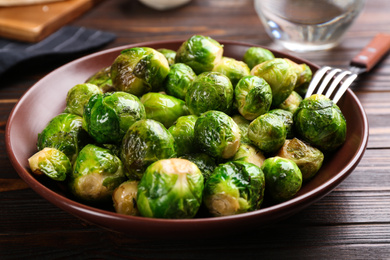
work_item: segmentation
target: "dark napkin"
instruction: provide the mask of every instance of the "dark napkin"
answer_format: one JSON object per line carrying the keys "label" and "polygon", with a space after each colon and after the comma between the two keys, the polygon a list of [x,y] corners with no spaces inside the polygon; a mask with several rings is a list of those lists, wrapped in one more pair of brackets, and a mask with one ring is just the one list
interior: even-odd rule
{"label": "dark napkin", "polygon": [[112,33],[106,32],[98,30],[81,27],[71,26],[65,26],[60,29],[38,43],[31,43],[21,42],[0,38],[0,75],[13,66],[22,61],[41,56],[70,54],[89,50],[100,47],[114,40],[117,37]]}

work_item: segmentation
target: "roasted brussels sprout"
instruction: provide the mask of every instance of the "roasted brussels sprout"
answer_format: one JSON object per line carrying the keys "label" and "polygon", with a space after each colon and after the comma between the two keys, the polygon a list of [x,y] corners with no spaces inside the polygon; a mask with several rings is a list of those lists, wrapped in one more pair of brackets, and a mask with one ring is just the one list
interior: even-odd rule
{"label": "roasted brussels sprout", "polygon": [[176,51],[169,49],[161,48],[163,49],[157,49],[157,51],[158,51],[164,55],[168,62],[169,66],[173,66],[171,65],[175,64]]}
{"label": "roasted brussels sprout", "polygon": [[242,161],[233,161],[219,165],[214,171],[205,184],[203,202],[213,216],[225,216],[248,212],[259,209],[263,201],[264,194],[265,180],[262,170],[256,165]]}
{"label": "roasted brussels sprout", "polygon": [[149,166],[146,170],[138,186],[137,205],[141,216],[157,218],[191,218],[195,216],[202,202],[202,194],[204,187],[203,175],[196,165],[188,160],[175,158],[158,161]]}
{"label": "roasted brussels sprout", "polygon": [[243,161],[257,165],[259,167],[261,167],[265,159],[266,159],[262,152],[255,147],[255,146],[248,144],[242,143],[234,156],[232,160],[235,161],[240,160],[238,161]]}
{"label": "roasted brussels sprout", "polygon": [[114,203],[114,208],[116,212],[122,214],[135,216],[139,215],[139,213],[136,200],[137,198],[138,185],[139,181],[129,180],[127,180],[119,185],[114,191],[112,195],[113,205]]}
{"label": "roasted brussels sprout", "polygon": [[263,114],[267,113],[271,106],[272,100],[272,91],[270,85],[263,79],[256,76],[246,76],[241,79],[236,86],[234,91],[235,95],[235,99],[239,113],[248,120],[252,120]]}
{"label": "roasted brussels sprout", "polygon": [[316,94],[305,99],[301,102],[299,107],[294,116],[295,129],[298,135],[302,137],[304,141],[306,141],[315,146],[324,152],[332,151],[341,146],[344,142],[346,138],[346,134],[347,126],[346,121],[339,107],[332,101],[325,96]]}
{"label": "roasted brussels sprout", "polygon": [[292,91],[288,98],[279,105],[279,108],[286,110],[294,114],[295,112],[298,108],[300,103],[303,99],[302,98],[296,91]]}
{"label": "roasted brussels sprout", "polygon": [[251,141],[261,150],[266,153],[272,153],[278,151],[284,143],[286,139],[287,132],[286,127],[282,119],[278,115],[268,113],[260,116],[251,122],[248,128],[248,136]]}
{"label": "roasted brussels sprout", "polygon": [[36,175],[45,175],[54,180],[59,181],[64,181],[69,174],[70,174],[72,170],[72,166],[70,161],[68,157],[64,153],[57,149],[53,148],[44,148],[43,150],[39,151],[29,158],[28,160],[31,171]]}
{"label": "roasted brussels sprout", "polygon": [[265,79],[271,87],[273,97],[272,102],[272,106],[276,107],[282,103],[291,93],[294,89],[297,79],[297,75],[295,71],[293,66],[287,60],[280,58],[274,58],[276,59],[269,60],[257,65],[251,70],[251,74]]}
{"label": "roasted brussels sprout", "polygon": [[133,123],[146,117],[145,109],[143,105],[137,97],[128,93],[117,91],[119,92],[107,93],[100,95],[93,95],[85,107],[83,121],[83,127],[95,140],[97,142],[101,144],[108,143],[120,143],[127,130]]}
{"label": "roasted brussels sprout", "polygon": [[167,76],[164,82],[164,89],[167,94],[183,100],[185,100],[185,97],[187,90],[192,83],[196,76],[192,69],[188,65],[181,63],[176,63],[170,67],[170,71]]}
{"label": "roasted brussels sprout", "polygon": [[82,117],[73,114],[63,113],[53,118],[44,129],[38,136],[37,147],[39,151],[47,147],[55,148],[63,152],[69,159],[73,163],[76,158],[78,153],[85,145],[91,141],[86,131],[82,127]]}
{"label": "roasted brussels sprout", "polygon": [[198,116],[202,113],[211,110],[216,110],[221,111],[226,113],[230,113],[232,107],[234,91],[233,92],[233,87],[229,79],[224,75],[218,72],[206,72],[201,74],[194,80],[192,84],[187,90],[185,100],[188,107],[191,113]]}
{"label": "roasted brussels sprout", "polygon": [[238,82],[242,77],[251,75],[250,74],[250,70],[247,64],[241,61],[239,61],[233,58],[226,57],[222,57],[221,61],[216,64],[213,69],[213,71],[222,73],[223,74],[228,77],[234,88]]}
{"label": "roasted brussels sprout", "polygon": [[169,65],[167,60],[163,54],[151,48],[145,47],[136,47],[128,49],[122,51],[120,55],[116,58],[111,67],[111,76],[113,84],[116,90],[130,93],[139,97],[148,92],[153,91],[157,92],[162,88],[164,80],[169,71]]}
{"label": "roasted brussels sprout", "polygon": [[284,59],[286,60],[293,66],[297,75],[297,81],[294,90],[298,93],[303,96],[305,96],[308,87],[312,78],[312,72],[309,66],[305,64],[298,64],[288,59]]}
{"label": "roasted brussels sprout", "polygon": [[240,142],[242,143],[246,143],[250,144],[251,142],[251,141],[248,136],[248,129],[250,122],[250,121],[246,119],[240,114],[235,114],[237,115],[233,115],[232,118],[238,126],[240,130],[240,137],[241,135]]}
{"label": "roasted brussels sprout", "polygon": [[110,92],[114,91],[115,90],[112,83],[111,76],[111,66],[109,66],[102,69],[87,79],[85,83],[89,83],[98,86],[103,93]]}
{"label": "roasted brussels sprout", "polygon": [[184,63],[191,67],[197,75],[198,74],[208,71],[212,71],[215,65],[221,60],[223,53],[223,46],[213,39],[209,37],[200,35],[194,35],[186,41],[182,43],[180,47],[177,51],[175,61],[177,63]]}
{"label": "roasted brussels sprout", "polygon": [[287,133],[286,138],[293,138],[295,135],[293,117],[293,113],[290,112],[286,110],[280,109],[273,109],[268,112],[268,113],[276,115],[280,117],[284,123],[285,124]]}
{"label": "roasted brussels sprout", "polygon": [[73,167],[73,171],[70,175],[68,184],[73,195],[80,200],[92,204],[112,201],[112,193],[120,184],[126,180],[121,160],[116,155],[112,154],[110,150],[90,144],[88,144],[79,153]]}
{"label": "roasted brussels sprout", "polygon": [[131,179],[139,180],[142,176],[148,166],[154,162],[161,159],[171,158],[176,156],[175,145],[174,139],[170,132],[161,123],[151,119],[145,119],[136,122],[129,128],[123,139],[121,147],[121,158],[124,164],[126,171],[126,175]]}
{"label": "roasted brussels sprout", "polygon": [[155,120],[161,122],[168,129],[179,117],[184,116],[189,114],[189,111],[184,101],[175,97],[160,93],[149,92],[141,97],[140,101],[144,105],[146,113],[146,118]]}
{"label": "roasted brussels sprout", "polygon": [[215,159],[208,155],[204,153],[194,153],[192,154],[187,154],[183,156],[180,157],[180,158],[189,160],[190,161],[196,164],[202,173],[204,178],[205,183],[209,177],[217,166]]}
{"label": "roasted brussels sprout", "polygon": [[324,159],[323,153],[319,150],[304,142],[296,138],[291,140],[287,140],[283,146],[279,151],[277,155],[281,157],[289,159],[295,162],[301,171],[303,180],[304,182],[310,180],[318,171],[321,167]]}
{"label": "roasted brussels sprout", "polygon": [[227,159],[233,157],[237,151],[240,145],[240,129],[230,116],[220,111],[212,111],[212,110],[204,113],[196,120],[194,132],[195,134],[195,141],[200,149],[202,151],[213,157]]}
{"label": "roasted brussels sprout", "polygon": [[270,51],[266,49],[259,47],[250,47],[245,53],[243,59],[243,60],[249,67],[251,69],[257,65],[263,62],[274,59],[275,58],[274,54]]}
{"label": "roasted brussels sprout", "polygon": [[291,199],[300,189],[302,185],[302,175],[300,170],[296,164],[292,161],[288,159],[276,156],[277,157],[271,157],[266,159],[263,164],[261,168],[263,171],[265,176],[266,190],[266,196],[270,195],[272,199],[276,202],[282,202]]}
{"label": "roasted brussels sprout", "polygon": [[86,83],[82,84],[78,84],[73,87],[68,91],[66,99],[66,106],[65,111],[68,113],[74,114],[76,115],[83,116],[84,107],[88,102],[91,97],[92,96],[96,94],[102,94],[102,91],[95,85],[89,83]]}
{"label": "roasted brussels sprout", "polygon": [[177,120],[168,130],[172,135],[175,140],[175,145],[177,156],[183,156],[181,155],[192,153],[196,151],[194,140],[194,129],[195,123],[198,117],[194,115],[190,115],[184,116],[178,118]]}

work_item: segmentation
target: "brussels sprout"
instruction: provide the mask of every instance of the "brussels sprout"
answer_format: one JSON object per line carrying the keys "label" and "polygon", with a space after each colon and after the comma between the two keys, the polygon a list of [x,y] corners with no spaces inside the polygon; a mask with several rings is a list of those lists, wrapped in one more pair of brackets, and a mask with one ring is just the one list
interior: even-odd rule
{"label": "brussels sprout", "polygon": [[255,146],[248,144],[244,144],[242,143],[239,148],[237,152],[234,156],[232,160],[235,161],[240,160],[238,161],[243,161],[254,164],[259,167],[261,167],[265,159],[266,159],[262,152],[255,147]]}
{"label": "brussels sprout", "polygon": [[289,159],[295,162],[301,171],[302,175],[303,181],[307,181],[311,179],[318,171],[321,167],[324,159],[324,155],[321,151],[302,141],[296,138],[291,140],[287,140],[283,146],[279,151],[277,155],[281,157]]}
{"label": "brussels sprout", "polygon": [[45,128],[38,136],[37,147],[39,151],[47,147],[54,148],[58,149],[66,155],[72,163],[73,163],[82,147],[91,141],[87,133],[82,127],[82,117],[72,114],[63,113],[58,115],[51,120]]}
{"label": "brussels sprout", "polygon": [[302,175],[300,170],[296,164],[292,161],[288,159],[276,156],[276,157],[267,158],[264,162],[261,168],[264,171],[266,187],[265,188],[267,193],[266,196],[270,195],[273,200],[277,202],[282,202],[291,199],[300,189],[302,185]]}
{"label": "brussels sprout", "polygon": [[140,179],[148,166],[154,162],[161,159],[171,158],[176,156],[175,145],[174,139],[170,132],[164,127],[164,125],[154,120],[149,119],[145,119],[136,122],[129,128],[123,139],[121,147],[121,158],[124,164],[126,170],[126,175],[131,179]]}
{"label": "brussels sprout", "polygon": [[245,53],[243,59],[243,60],[249,67],[251,69],[257,65],[263,62],[274,59],[275,58],[274,54],[270,51],[266,49],[259,47],[250,47]]}
{"label": "brussels sprout", "polygon": [[115,90],[112,83],[111,76],[111,66],[109,66],[102,69],[87,79],[85,83],[89,83],[98,86],[103,93],[110,92],[114,91]]}
{"label": "brussels sprout", "polygon": [[28,159],[29,165],[32,172],[37,175],[45,175],[54,180],[59,181],[64,181],[71,172],[72,171],[72,167],[71,163],[68,158],[64,153],[57,149],[53,148],[44,148],[44,149],[36,153]]}
{"label": "brussels sprout", "polygon": [[242,77],[251,75],[250,74],[250,70],[247,64],[241,61],[236,60],[232,58],[224,57],[222,57],[221,61],[216,64],[213,69],[213,71],[222,73],[223,74],[229,78],[233,86],[234,87]]}
{"label": "brussels sprout", "polygon": [[164,55],[168,62],[169,66],[173,66],[171,65],[175,64],[176,51],[170,49],[160,48],[162,49],[157,49],[157,51],[158,51]]}
{"label": "brussels sprout", "polygon": [[303,96],[305,96],[308,87],[312,78],[312,72],[309,66],[305,64],[298,64],[288,59],[284,59],[286,60],[293,66],[297,75],[297,81],[294,90],[298,93]]}
{"label": "brussels sprout", "polygon": [[186,41],[182,43],[180,47],[177,51],[175,61],[177,63],[184,63],[191,67],[197,75],[198,74],[208,71],[212,71],[215,65],[221,60],[223,53],[223,46],[213,39],[209,37],[200,35],[194,35]]}
{"label": "brussels sprout", "polygon": [[299,107],[294,116],[295,129],[298,135],[300,135],[304,140],[317,147],[321,150],[326,152],[335,150],[343,144],[346,138],[346,134],[347,126],[346,121],[340,109],[333,101],[322,95],[312,95],[301,102]]}
{"label": "brussels sprout", "polygon": [[251,122],[248,128],[248,136],[251,141],[261,150],[266,153],[272,153],[278,151],[284,143],[286,139],[287,132],[286,127],[282,119],[278,115],[268,113],[260,116]]}
{"label": "brussels sprout", "polygon": [[284,59],[280,58],[274,58],[276,59],[269,60],[257,65],[251,70],[251,74],[265,79],[271,87],[273,96],[272,102],[272,106],[276,107],[282,103],[291,93],[294,89],[297,79],[297,75],[293,66],[289,62]]}
{"label": "brussels sprout", "polygon": [[133,123],[146,117],[145,109],[143,105],[137,97],[131,94],[123,92],[114,92],[112,93],[106,93],[102,95],[95,95],[91,97],[84,110],[83,125],[84,129],[99,143],[119,143],[122,139],[127,130]]}
{"label": "brussels sprout", "polygon": [[88,144],[79,153],[73,167],[73,172],[69,177],[69,184],[70,190],[75,197],[82,201],[90,203],[102,203],[111,201],[113,191],[123,182],[126,180],[121,160],[107,149],[90,144]]}
{"label": "brussels sprout", "polygon": [[128,49],[122,51],[120,55],[116,58],[111,67],[111,76],[113,84],[116,90],[130,93],[140,97],[145,93],[152,91],[159,91],[163,84],[163,82],[169,71],[169,65],[167,60],[163,54],[151,48],[145,47],[137,47]]}
{"label": "brussels sprout", "polygon": [[76,115],[83,116],[84,107],[88,102],[91,96],[95,95],[96,94],[102,94],[102,91],[95,85],[89,83],[86,83],[82,84],[78,84],[73,87],[68,91],[66,99],[66,106],[65,111],[68,113],[74,114]]}
{"label": "brussels sprout", "polygon": [[195,123],[198,117],[194,115],[190,115],[184,116],[178,118],[177,120],[168,130],[172,135],[175,140],[175,145],[177,156],[183,156],[181,155],[192,153],[196,151],[194,144],[194,129]]}
{"label": "brussels sprout", "polygon": [[280,117],[284,123],[286,127],[287,135],[286,133],[286,138],[293,138],[295,134],[294,127],[293,117],[293,113],[290,112],[286,110],[280,109],[274,109],[269,111],[270,114],[274,114]]}
{"label": "brussels sprout", "polygon": [[272,91],[270,85],[263,79],[256,76],[246,76],[241,79],[236,86],[234,91],[235,95],[235,100],[240,114],[248,120],[252,120],[263,114],[267,113],[271,106],[272,100]]}
{"label": "brussels sprout", "polygon": [[225,216],[243,213],[259,209],[262,203],[264,195],[265,179],[262,170],[256,165],[242,161],[232,161],[218,166],[214,171],[205,184],[203,202],[213,216]]}
{"label": "brussels sprout", "polygon": [[135,216],[139,215],[139,212],[137,208],[137,203],[136,201],[137,197],[138,185],[139,181],[129,180],[120,184],[114,191],[112,195],[113,205],[114,203],[114,208],[116,212],[122,214]]}
{"label": "brussels sprout", "polygon": [[171,159],[160,160],[154,163],[147,168],[138,186],[137,205],[142,216],[158,218],[191,218],[195,216],[202,202],[202,194],[204,186],[204,182],[202,173],[194,163],[184,159],[173,158]]}
{"label": "brussels sprout", "polygon": [[184,101],[175,97],[167,95],[160,93],[149,92],[141,97],[140,101],[142,102],[145,108],[146,114],[146,118],[155,120],[161,122],[168,129],[179,117],[184,116],[189,114],[189,111]]}
{"label": "brussels sprout", "polygon": [[237,151],[240,145],[240,130],[237,124],[233,120],[233,119],[224,113],[219,111],[209,111],[204,113],[197,119],[194,130],[195,136],[195,141],[200,149],[202,151],[213,157],[227,159],[233,157]]}
{"label": "brussels sprout", "polygon": [[292,91],[288,98],[279,105],[279,108],[286,110],[294,114],[298,108],[301,101],[302,101],[302,97],[297,93],[298,92]]}
{"label": "brussels sprout", "polygon": [[188,65],[181,63],[176,63],[170,67],[170,71],[167,76],[164,82],[164,88],[167,94],[183,100],[184,101],[187,90],[192,83],[196,76],[192,69]]}
{"label": "brussels sprout", "polygon": [[224,75],[220,73],[216,72],[206,72],[201,74],[194,80],[192,84],[187,90],[185,100],[188,107],[191,113],[198,116],[202,113],[211,110],[216,110],[221,111],[229,114],[232,107],[234,91],[233,92],[233,87],[229,79]]}
{"label": "brussels sprout", "polygon": [[205,183],[209,177],[213,172],[217,165],[215,161],[215,159],[204,153],[195,153],[193,154],[188,154],[180,157],[180,158],[189,160],[190,161],[194,163],[195,163],[202,173],[204,178]]}
{"label": "brussels sprout", "polygon": [[238,126],[240,130],[240,137],[241,135],[240,142],[242,143],[246,143],[250,144],[251,142],[251,141],[248,136],[248,129],[250,122],[249,120],[245,119],[242,115],[238,114],[232,116],[232,118]]}

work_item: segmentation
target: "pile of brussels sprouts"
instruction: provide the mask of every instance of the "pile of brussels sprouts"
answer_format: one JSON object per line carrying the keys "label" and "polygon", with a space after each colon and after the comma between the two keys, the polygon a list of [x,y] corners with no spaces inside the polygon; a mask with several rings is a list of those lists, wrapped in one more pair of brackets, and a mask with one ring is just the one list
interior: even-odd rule
{"label": "pile of brussels sprouts", "polygon": [[110,205],[117,213],[158,218],[193,218],[201,212],[206,216],[226,216],[252,211],[260,208],[265,200],[270,204],[289,200],[318,172],[324,160],[324,154],[330,153],[342,145],[346,137],[346,121],[340,109],[328,98],[317,94],[301,100],[313,75],[307,64],[297,64],[285,58],[275,58],[273,52],[259,47],[249,47],[241,61],[223,55],[223,46],[209,37],[196,35],[183,42],[178,51],[165,49],[156,50],[148,47],[137,47],[123,50],[110,67],[102,69],[84,83],[71,87],[66,98],[66,109],[51,120],[38,136],[37,146],[38,150],[29,160],[32,172],[65,184],[71,196],[84,203],[97,206]]}

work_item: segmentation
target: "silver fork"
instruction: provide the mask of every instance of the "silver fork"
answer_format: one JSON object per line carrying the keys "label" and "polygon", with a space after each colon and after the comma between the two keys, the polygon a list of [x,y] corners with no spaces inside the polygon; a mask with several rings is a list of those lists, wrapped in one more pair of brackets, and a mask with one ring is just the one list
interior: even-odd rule
{"label": "silver fork", "polygon": [[327,66],[320,68],[314,75],[308,88],[305,98],[311,96],[313,93],[318,94],[322,94],[332,99],[334,103],[338,102],[345,92],[359,75],[369,71],[386,55],[390,48],[390,34],[378,34],[358,55],[354,57],[350,63],[348,70],[344,70]]}

